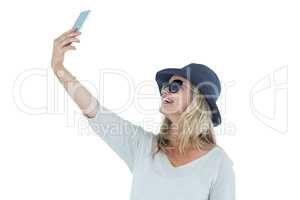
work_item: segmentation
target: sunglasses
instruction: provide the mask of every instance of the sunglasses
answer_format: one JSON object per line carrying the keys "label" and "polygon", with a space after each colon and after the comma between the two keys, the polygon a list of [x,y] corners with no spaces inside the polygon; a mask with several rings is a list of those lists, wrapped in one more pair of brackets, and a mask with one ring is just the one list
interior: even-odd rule
{"label": "sunglasses", "polygon": [[161,95],[162,95],[162,91],[166,88],[168,88],[168,89],[171,93],[175,93],[179,91],[180,87],[182,87],[183,83],[183,81],[181,80],[174,80],[170,83],[167,82],[163,83],[161,91]]}

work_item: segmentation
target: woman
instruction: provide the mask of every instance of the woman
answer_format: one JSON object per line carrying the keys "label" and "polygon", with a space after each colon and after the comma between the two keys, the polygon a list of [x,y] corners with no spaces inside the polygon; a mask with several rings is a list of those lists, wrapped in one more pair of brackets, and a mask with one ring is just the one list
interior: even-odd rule
{"label": "woman", "polygon": [[147,131],[141,127],[133,124],[98,103],[97,99],[93,97],[90,93],[63,65],[64,52],[76,49],[70,43],[79,41],[80,32],[70,29],[54,40],[54,44],[51,65],[55,74],[69,94],[81,109],[89,124],[92,128],[118,155],[127,165],[133,176],[131,200],[164,200],[168,199],[189,200],[235,200],[235,174],[233,168],[233,162],[223,149],[216,144],[213,127],[221,124],[221,117],[216,102],[219,96],[221,89],[218,77],[211,69],[204,65],[192,63],[180,69],[176,68],[169,68],[161,70],[155,75],[162,101],[159,111],[165,116],[158,135]]}

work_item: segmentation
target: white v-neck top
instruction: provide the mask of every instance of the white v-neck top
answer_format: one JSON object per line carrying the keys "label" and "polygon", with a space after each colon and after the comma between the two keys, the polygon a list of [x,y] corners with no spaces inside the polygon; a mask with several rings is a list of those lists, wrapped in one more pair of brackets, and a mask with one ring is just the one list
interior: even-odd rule
{"label": "white v-neck top", "polygon": [[84,115],[93,131],[102,138],[111,148],[127,165],[133,177],[130,200],[165,200],[169,199],[176,200],[235,200],[235,175],[233,167],[233,162],[226,153],[219,145],[215,147],[201,157],[186,164],[175,167],[173,166],[166,155],[160,151],[152,158],[152,151],[157,138],[154,133],[146,131],[140,126],[138,126],[126,120],[98,103],[96,117],[90,118]]}

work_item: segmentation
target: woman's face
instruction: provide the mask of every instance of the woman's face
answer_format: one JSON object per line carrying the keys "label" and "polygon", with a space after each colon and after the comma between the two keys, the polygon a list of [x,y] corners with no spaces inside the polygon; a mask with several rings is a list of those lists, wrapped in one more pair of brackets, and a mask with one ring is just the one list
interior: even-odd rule
{"label": "woman's face", "polygon": [[177,119],[180,115],[187,107],[191,102],[192,100],[192,90],[191,92],[192,85],[190,81],[180,76],[174,75],[167,81],[170,83],[175,80],[180,80],[184,83],[179,87],[179,90],[175,93],[171,93],[168,89],[168,87],[162,89],[161,104],[159,111],[171,120],[173,119]]}

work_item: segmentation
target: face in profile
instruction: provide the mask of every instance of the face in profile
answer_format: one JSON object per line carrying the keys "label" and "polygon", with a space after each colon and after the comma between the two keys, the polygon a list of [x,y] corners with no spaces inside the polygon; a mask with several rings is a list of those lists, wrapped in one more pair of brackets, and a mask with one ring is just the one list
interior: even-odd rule
{"label": "face in profile", "polygon": [[163,114],[168,118],[170,119],[174,119],[180,116],[181,113],[184,112],[188,105],[191,103],[192,99],[192,85],[190,81],[182,77],[177,75],[173,75],[169,80],[168,83],[165,83],[162,88],[161,93],[161,105],[159,111]]}

